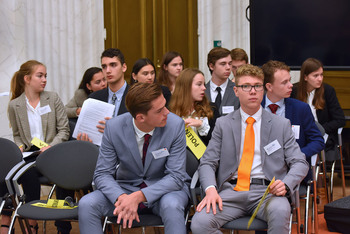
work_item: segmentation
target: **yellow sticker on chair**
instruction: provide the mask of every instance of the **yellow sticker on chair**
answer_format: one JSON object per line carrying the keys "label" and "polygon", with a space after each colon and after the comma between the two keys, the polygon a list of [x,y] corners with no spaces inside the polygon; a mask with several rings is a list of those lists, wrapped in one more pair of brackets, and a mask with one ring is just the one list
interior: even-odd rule
{"label": "yellow sticker on chair", "polygon": [[191,127],[186,127],[185,131],[186,133],[186,143],[187,145],[195,156],[199,159],[202,157],[206,149],[206,147],[205,145],[195,132],[193,130]]}
{"label": "yellow sticker on chair", "polygon": [[31,142],[31,143],[40,149],[47,146],[49,145],[36,137],[34,137]]}
{"label": "yellow sticker on chair", "polygon": [[256,215],[267,195],[269,193],[269,189],[272,183],[273,184],[275,181],[275,177],[273,177],[273,178],[265,191],[265,192],[262,197],[259,203],[251,217],[248,223],[247,229],[249,229],[250,226],[255,218]]}
{"label": "yellow sticker on chair", "polygon": [[51,199],[50,199],[46,202],[48,203],[42,203],[40,202],[31,204],[31,205],[39,207],[55,209],[73,209],[79,206],[69,207],[71,206],[65,206],[65,200]]}

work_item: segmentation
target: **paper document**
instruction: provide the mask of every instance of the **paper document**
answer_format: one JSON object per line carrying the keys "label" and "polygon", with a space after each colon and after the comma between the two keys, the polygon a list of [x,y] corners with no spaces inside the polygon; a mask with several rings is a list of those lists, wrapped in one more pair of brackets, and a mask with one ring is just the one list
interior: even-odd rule
{"label": "paper document", "polygon": [[79,117],[77,122],[72,137],[77,138],[78,133],[86,133],[93,142],[95,144],[100,146],[101,144],[103,134],[98,131],[97,125],[101,125],[98,122],[101,120],[105,120],[105,117],[112,117],[115,107],[114,105],[101,101],[94,99],[88,98],[90,99],[85,100],[82,107]]}

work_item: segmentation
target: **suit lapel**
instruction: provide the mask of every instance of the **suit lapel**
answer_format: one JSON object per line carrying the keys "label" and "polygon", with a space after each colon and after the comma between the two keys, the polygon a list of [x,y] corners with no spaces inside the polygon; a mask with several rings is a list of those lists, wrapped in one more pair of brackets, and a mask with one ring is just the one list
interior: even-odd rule
{"label": "suit lapel", "polygon": [[263,109],[262,112],[261,126],[260,135],[260,147],[261,153],[262,167],[264,164],[266,154],[264,148],[269,142],[272,124],[272,120],[270,115],[269,117],[269,113]]}
{"label": "suit lapel", "polygon": [[207,95],[209,102],[212,102],[211,97],[210,86],[210,82],[212,81],[210,81],[206,84],[206,88],[205,93]]}
{"label": "suit lapel", "polygon": [[[234,98],[232,97],[233,89],[234,85],[232,81],[228,80],[227,86],[222,100],[220,110],[222,110],[222,106],[225,106],[228,101],[228,100]],[[222,114],[222,111],[221,112]]]}
{"label": "suit lapel", "polygon": [[240,160],[241,139],[241,118],[240,111],[235,111],[233,115],[233,120],[232,124],[234,140],[236,152],[236,159],[238,163]]}
{"label": "suit lapel", "polygon": [[148,148],[146,157],[145,161],[144,170],[145,174],[154,159],[152,152],[161,148],[159,147],[161,132],[162,132],[162,128],[157,127],[154,131]]}
{"label": "suit lapel", "polygon": [[120,106],[118,111],[118,115],[120,115],[124,113],[128,112],[125,104],[125,98],[129,88],[129,85],[127,85],[123,94]]}
{"label": "suit lapel", "polygon": [[30,147],[31,136],[29,122],[28,118],[26,102],[25,97],[25,93],[23,92],[18,100],[18,102],[16,106],[16,110],[18,114],[19,120],[25,136],[26,141],[27,140],[29,139],[29,142],[26,143],[30,144],[27,146]]}
{"label": "suit lapel", "polygon": [[285,118],[290,119],[288,120],[292,120],[292,115],[293,117],[292,112],[293,114],[291,103],[289,102],[289,98],[285,98],[284,100],[285,106]]}
{"label": "suit lapel", "polygon": [[[47,113],[42,115],[41,114],[42,127],[43,131],[43,135],[44,137],[48,135],[46,133],[47,129],[49,113]],[[45,107],[43,106],[49,105],[49,101],[50,97],[49,96],[46,92],[42,92],[40,95],[40,107]],[[47,139],[41,139],[44,141]],[[51,112],[53,111],[52,109]]]}
{"label": "suit lapel", "polygon": [[141,157],[136,140],[135,134],[134,127],[132,123],[132,117],[130,116],[131,117],[126,120],[126,124],[124,125],[123,126],[123,131],[126,142],[127,142],[128,148],[136,164],[141,171],[143,171],[143,168],[142,161]]}

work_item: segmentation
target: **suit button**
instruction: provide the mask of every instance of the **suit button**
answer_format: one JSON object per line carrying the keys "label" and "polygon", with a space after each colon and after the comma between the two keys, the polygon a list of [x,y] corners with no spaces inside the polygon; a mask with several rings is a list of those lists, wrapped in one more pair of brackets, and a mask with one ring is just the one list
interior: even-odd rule
{"label": "suit button", "polygon": [[146,177],[144,175],[143,180],[146,180]]}

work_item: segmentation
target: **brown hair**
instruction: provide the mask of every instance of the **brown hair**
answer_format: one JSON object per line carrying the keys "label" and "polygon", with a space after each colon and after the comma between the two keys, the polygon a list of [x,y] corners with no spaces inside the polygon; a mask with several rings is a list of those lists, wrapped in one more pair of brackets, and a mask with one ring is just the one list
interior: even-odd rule
{"label": "brown hair", "polygon": [[228,49],[220,47],[215,47],[208,53],[207,60],[207,65],[211,74],[212,74],[212,70],[210,68],[210,64],[215,65],[216,61],[222,58],[224,58],[231,54],[231,53]]}
{"label": "brown hair", "polygon": [[154,84],[144,83],[136,83],[130,87],[126,96],[125,103],[128,110],[133,117],[136,118],[136,115],[140,113],[145,114],[152,108],[151,102],[156,99],[160,96],[162,95],[162,90],[159,84],[153,83]]}
{"label": "brown hair", "polygon": [[247,65],[248,63],[248,57],[247,53],[242,49],[240,48],[236,48],[231,50],[231,56],[232,60],[241,61],[245,61]]}
{"label": "brown hair", "polygon": [[236,85],[240,85],[239,84],[240,77],[245,76],[249,76],[258,78],[262,81],[264,81],[264,74],[261,68],[258,67],[250,64],[246,64],[241,66],[237,69],[236,78],[235,76]]}
{"label": "brown hair", "polygon": [[185,117],[189,115],[193,106],[195,111],[194,117],[208,117],[208,119],[213,118],[213,112],[206,96],[204,96],[202,101],[198,102],[196,100],[193,104],[192,93],[192,85],[194,77],[198,74],[204,75],[200,70],[193,68],[187,68],[181,72],[179,76],[176,80],[176,84],[174,92],[171,98],[170,105],[170,110],[177,115],[181,117]]}
{"label": "brown hair", "polygon": [[[320,68],[322,67],[323,69],[323,64],[318,60],[314,58],[308,58],[303,62],[300,73],[300,78],[298,86],[297,97],[297,99],[307,103],[308,94],[307,91],[307,82],[305,79],[306,75],[307,76],[311,73],[316,71]],[[314,98],[312,102],[313,106],[317,109],[323,109],[325,105],[324,93],[324,89],[323,82],[320,87],[315,90],[315,93]]]}
{"label": "brown hair", "polygon": [[275,79],[274,75],[277,70],[285,70],[289,72],[290,72],[290,67],[288,66],[283,62],[278,61],[274,60],[269,60],[268,62],[264,64],[261,68],[264,74],[264,88],[267,83],[273,83]]}
{"label": "brown hair", "polygon": [[183,58],[181,54],[175,51],[170,51],[165,54],[164,54],[161,65],[157,81],[160,84],[168,87],[170,91],[172,89],[172,85],[170,80],[169,77],[168,72],[164,67],[169,65],[169,64],[174,58],[179,57],[181,58],[183,64],[184,61]]}
{"label": "brown hair", "polygon": [[10,90],[11,94],[11,99],[9,100],[12,100],[20,96],[24,91],[25,87],[25,83],[24,78],[26,75],[30,76],[35,72],[35,68],[39,65],[46,66],[43,64],[35,60],[29,60],[21,65],[19,70],[14,74],[11,80]]}

